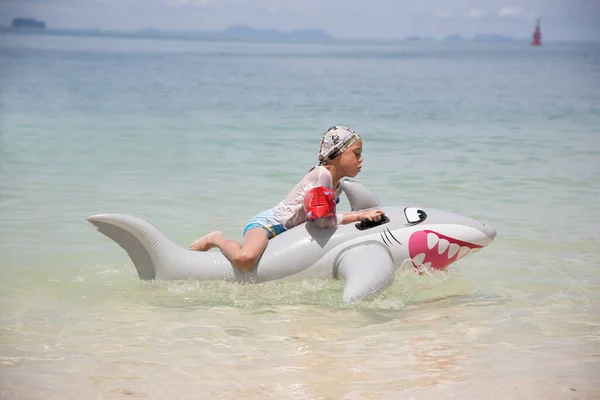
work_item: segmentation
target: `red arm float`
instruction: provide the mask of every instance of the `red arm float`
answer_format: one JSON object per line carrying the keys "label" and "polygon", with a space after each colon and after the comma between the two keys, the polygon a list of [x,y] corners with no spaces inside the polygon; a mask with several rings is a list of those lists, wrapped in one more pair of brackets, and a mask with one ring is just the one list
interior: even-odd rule
{"label": "red arm float", "polygon": [[335,214],[336,208],[334,196],[335,196],[334,191],[323,186],[318,186],[307,192],[304,198],[304,208],[308,221],[313,221],[319,218],[332,218]]}

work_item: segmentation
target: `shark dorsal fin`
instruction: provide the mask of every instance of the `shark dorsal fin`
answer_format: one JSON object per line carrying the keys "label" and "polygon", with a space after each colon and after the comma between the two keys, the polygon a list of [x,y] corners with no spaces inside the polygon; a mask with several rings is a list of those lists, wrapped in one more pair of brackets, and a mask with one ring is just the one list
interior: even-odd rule
{"label": "shark dorsal fin", "polygon": [[352,211],[371,209],[381,207],[381,204],[378,198],[369,190],[361,184],[355,181],[347,179],[340,181],[341,187],[349,201]]}

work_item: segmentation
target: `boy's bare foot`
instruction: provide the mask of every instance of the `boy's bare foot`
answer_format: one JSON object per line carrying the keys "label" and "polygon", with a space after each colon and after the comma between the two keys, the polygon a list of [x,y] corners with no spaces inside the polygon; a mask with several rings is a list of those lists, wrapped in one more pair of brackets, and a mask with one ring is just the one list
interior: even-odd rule
{"label": "boy's bare foot", "polygon": [[190,250],[199,251],[206,251],[214,247],[215,247],[215,240],[222,236],[222,231],[214,231],[193,242],[190,246]]}

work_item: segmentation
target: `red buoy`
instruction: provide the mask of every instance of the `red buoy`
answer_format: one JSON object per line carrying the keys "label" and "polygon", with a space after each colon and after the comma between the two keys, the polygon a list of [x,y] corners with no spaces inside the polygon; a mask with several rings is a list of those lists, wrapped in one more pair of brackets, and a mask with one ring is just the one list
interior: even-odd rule
{"label": "red buoy", "polygon": [[540,46],[541,44],[541,32],[540,21],[538,18],[537,22],[534,33],[533,32],[532,43],[530,43],[534,46]]}

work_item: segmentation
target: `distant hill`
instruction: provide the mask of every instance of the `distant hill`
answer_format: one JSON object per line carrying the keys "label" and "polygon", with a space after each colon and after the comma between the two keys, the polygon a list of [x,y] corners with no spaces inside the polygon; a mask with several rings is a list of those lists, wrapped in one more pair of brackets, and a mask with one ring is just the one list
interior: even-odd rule
{"label": "distant hill", "polygon": [[417,35],[408,35],[410,36],[406,36],[404,40],[409,41],[434,41],[435,39],[431,37],[424,37]]}
{"label": "distant hill", "polygon": [[[333,36],[327,32],[320,30],[294,30],[289,32],[272,29],[258,29],[244,25],[234,25],[223,31],[183,30],[162,30],[151,28],[134,31],[111,31],[99,29],[76,29],[50,28],[38,31],[26,29],[23,33],[33,33],[70,36],[97,36],[176,39],[193,40],[237,40],[260,41],[325,41],[336,40]],[[28,27],[45,28],[45,23],[32,19],[15,18],[9,28],[0,27],[0,31],[12,31],[19,32],[22,30],[14,28]]]}
{"label": "distant hill", "polygon": [[[216,41],[220,40],[243,41],[307,42],[305,41],[321,42],[343,40],[336,38],[324,30],[312,29],[302,29],[287,31],[283,31],[275,29],[260,29],[245,25],[234,25],[222,31],[194,30],[163,30],[155,28],[149,28],[132,31],[125,31],[105,30],[97,28],[79,29],[47,28],[45,22],[31,18],[18,17],[13,19],[9,27],[0,27],[0,32],[11,32],[27,34],[41,34],[65,36],[114,37],[156,39],[191,40],[201,40]],[[448,42],[463,42],[467,41],[482,42],[516,42],[527,41],[528,39],[518,39],[498,34],[489,33],[475,34],[472,38],[467,38],[457,34],[447,36],[441,40]],[[405,41],[437,41],[433,38],[414,35],[409,35],[404,38]],[[398,39],[389,39],[393,41]]]}
{"label": "distant hill", "polygon": [[10,27],[14,29],[22,28],[26,28],[45,29],[46,27],[45,22],[32,18],[17,17],[12,20]]}
{"label": "distant hill", "polygon": [[458,34],[446,36],[443,40],[447,42],[463,42],[467,41],[482,42],[508,42],[506,43],[522,41],[518,39],[512,37],[499,34],[490,33],[474,34],[471,38],[466,38]]}
{"label": "distant hill", "polygon": [[285,32],[273,29],[265,29],[267,30],[256,29],[246,25],[235,25],[230,27],[221,34],[229,38],[234,38],[262,40],[268,40],[272,39],[281,40],[331,40],[334,38],[329,33],[319,30],[294,30],[290,32]]}
{"label": "distant hill", "polygon": [[463,37],[463,36],[457,34],[451,35],[445,37],[444,39],[445,41],[458,42],[462,42],[468,40]]}
{"label": "distant hill", "polygon": [[514,38],[498,34],[477,34],[473,36],[473,41],[486,42],[513,42],[517,40]]}

